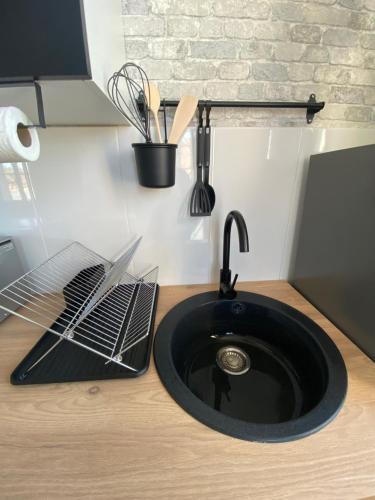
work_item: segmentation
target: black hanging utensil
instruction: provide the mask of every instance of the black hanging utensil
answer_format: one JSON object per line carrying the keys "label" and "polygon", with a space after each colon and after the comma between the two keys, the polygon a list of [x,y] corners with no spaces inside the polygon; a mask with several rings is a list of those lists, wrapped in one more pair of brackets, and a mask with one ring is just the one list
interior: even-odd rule
{"label": "black hanging utensil", "polygon": [[209,216],[211,213],[211,208],[209,196],[205,185],[203,181],[204,151],[205,142],[203,122],[203,115],[204,105],[199,106],[199,120],[197,132],[197,180],[193,190],[190,202],[190,214],[192,217]]}
{"label": "black hanging utensil", "polygon": [[209,183],[209,174],[210,160],[211,138],[210,113],[211,109],[211,105],[206,105],[205,109],[206,111],[206,122],[204,130],[204,183],[209,197],[211,213],[214,207],[216,199],[215,192],[213,188]]}

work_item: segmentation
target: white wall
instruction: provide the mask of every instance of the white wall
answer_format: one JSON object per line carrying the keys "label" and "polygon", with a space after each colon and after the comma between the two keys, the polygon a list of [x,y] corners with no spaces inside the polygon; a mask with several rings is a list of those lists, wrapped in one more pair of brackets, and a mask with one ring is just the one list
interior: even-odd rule
{"label": "white wall", "polygon": [[26,268],[31,268],[75,239],[110,259],[134,232],[145,236],[137,255],[138,262],[160,265],[160,284],[201,283],[217,280],[221,257],[222,231],[226,214],[233,209],[241,210],[246,220],[250,239],[250,254],[239,254],[235,227],[233,227],[231,265],[233,272],[239,272],[241,280],[279,279],[287,276],[301,192],[310,154],[374,143],[375,133],[374,129],[274,128],[218,128],[213,130],[212,180],[217,202],[211,218],[191,218],[188,214],[189,197],[195,181],[195,129],[189,129],[178,148],[176,184],[173,188],[154,190],[138,186],[131,144],[137,138],[131,128],[51,128],[41,132],[41,157],[37,162],[28,164],[0,164],[0,234],[13,235]]}

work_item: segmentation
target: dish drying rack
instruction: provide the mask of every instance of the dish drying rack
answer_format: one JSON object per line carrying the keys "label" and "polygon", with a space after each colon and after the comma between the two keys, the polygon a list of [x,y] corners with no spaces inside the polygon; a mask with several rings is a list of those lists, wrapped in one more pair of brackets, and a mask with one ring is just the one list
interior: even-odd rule
{"label": "dish drying rack", "polygon": [[[130,274],[127,269],[140,242],[140,238],[133,242],[113,263],[77,242],[74,242],[40,265],[7,286],[0,291],[0,307],[8,312],[43,328],[45,333],[11,375],[11,383],[16,384],[29,384],[133,377],[145,373],[149,364],[158,291],[157,279],[158,267],[139,277]],[[19,308],[15,311],[9,308],[10,304]]]}

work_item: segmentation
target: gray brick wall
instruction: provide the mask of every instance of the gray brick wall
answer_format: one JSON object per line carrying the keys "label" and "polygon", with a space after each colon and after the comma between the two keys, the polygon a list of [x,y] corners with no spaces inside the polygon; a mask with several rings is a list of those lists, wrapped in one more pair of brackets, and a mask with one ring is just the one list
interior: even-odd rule
{"label": "gray brick wall", "polygon": [[[345,126],[374,127],[375,115],[375,0],[292,0],[286,1],[254,0],[122,0],[122,7],[126,60],[138,62],[158,84],[162,95],[167,98],[177,98],[188,92],[201,98],[214,99],[289,100],[306,100],[312,92],[327,103],[325,108],[314,121],[314,126],[335,127]],[[216,125],[240,125],[244,126],[269,125],[298,126],[305,123],[303,113],[293,110],[229,110],[215,110],[213,118]]]}

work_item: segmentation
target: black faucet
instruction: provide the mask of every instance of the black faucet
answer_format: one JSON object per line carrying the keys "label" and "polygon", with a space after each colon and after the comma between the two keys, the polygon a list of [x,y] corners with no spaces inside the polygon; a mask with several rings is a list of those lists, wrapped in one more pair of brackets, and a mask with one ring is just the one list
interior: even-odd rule
{"label": "black faucet", "polygon": [[231,228],[233,220],[235,220],[237,226],[239,238],[239,248],[240,252],[249,252],[249,245],[247,229],[245,221],[241,213],[237,211],[232,211],[227,215],[224,227],[223,248],[223,266],[220,272],[220,286],[219,295],[221,298],[232,299],[236,296],[236,292],[234,288],[238,277],[238,273],[231,284],[231,270],[229,269],[230,249]]}

